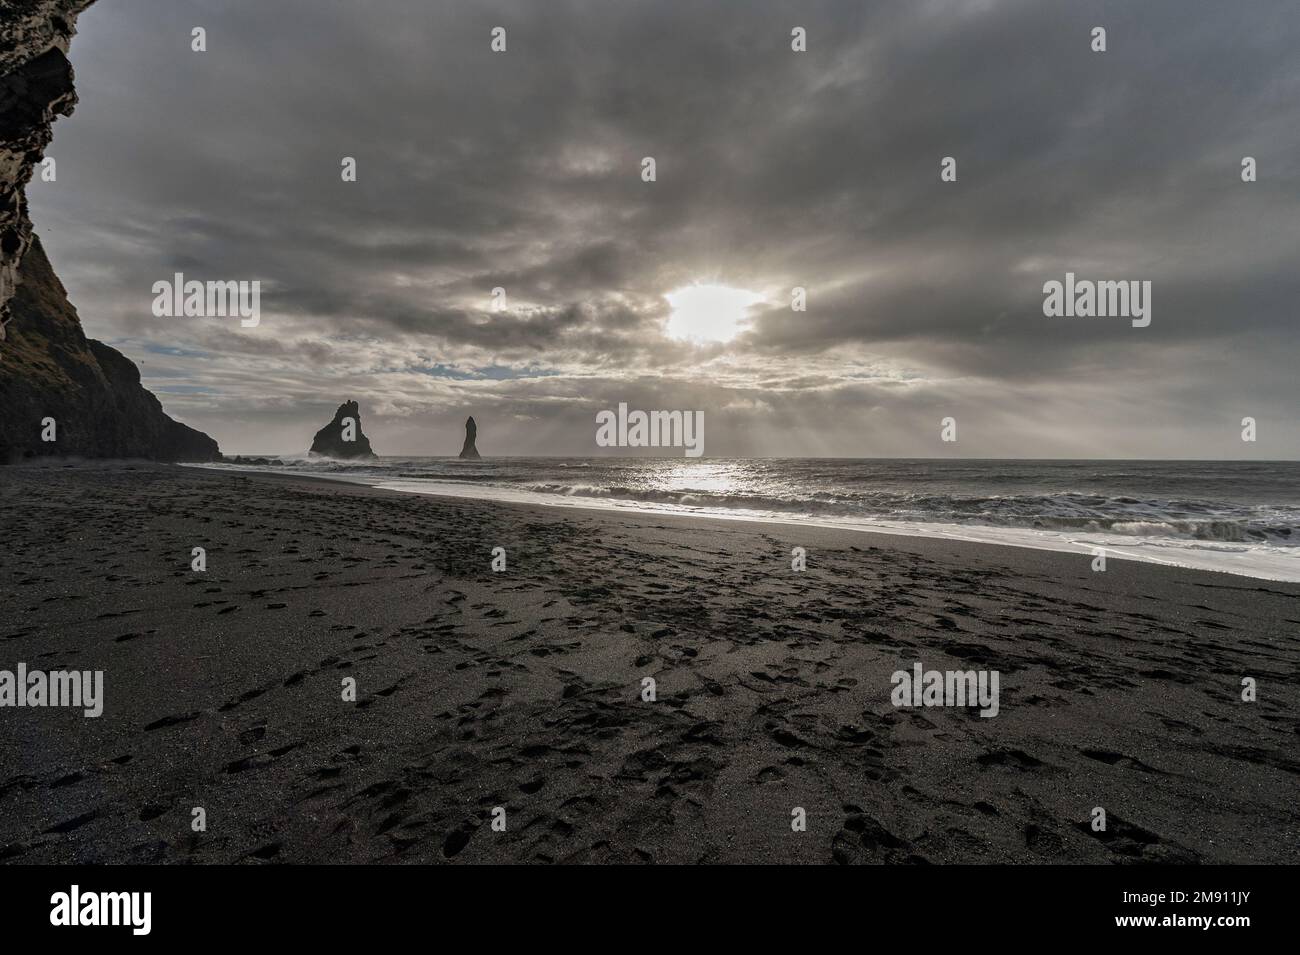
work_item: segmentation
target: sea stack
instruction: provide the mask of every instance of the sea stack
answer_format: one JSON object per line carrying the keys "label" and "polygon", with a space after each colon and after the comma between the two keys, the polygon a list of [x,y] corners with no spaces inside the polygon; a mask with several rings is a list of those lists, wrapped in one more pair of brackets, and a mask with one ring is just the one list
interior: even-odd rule
{"label": "sea stack", "polygon": [[341,459],[376,458],[368,439],[362,431],[358,401],[350,400],[338,406],[332,421],[316,433],[309,454]]}
{"label": "sea stack", "polygon": [[473,417],[471,415],[467,420],[465,425],[466,433],[463,446],[458,457],[461,459],[480,460],[481,456],[476,447],[475,443],[477,428]]}

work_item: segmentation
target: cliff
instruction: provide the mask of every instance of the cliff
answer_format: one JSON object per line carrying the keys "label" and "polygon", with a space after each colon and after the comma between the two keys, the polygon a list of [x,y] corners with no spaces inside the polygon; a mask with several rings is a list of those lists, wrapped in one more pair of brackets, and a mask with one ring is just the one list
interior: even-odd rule
{"label": "cliff", "polygon": [[[369,440],[362,431],[359,404],[355,401],[347,401],[339,406],[332,421],[316,433],[310,450],[310,454],[317,454],[333,458],[372,458],[376,456],[372,450]],[[350,419],[351,424],[346,423],[345,419]]]}
{"label": "cliff", "polygon": [[70,115],[77,101],[71,65],[66,57],[77,17],[93,0],[0,0],[0,343],[12,316],[9,306],[18,278],[18,270],[33,236],[24,190],[52,137],[52,124],[59,115]]}
{"label": "cliff", "polygon": [[[157,398],[141,386],[137,366],[115,349],[85,337],[78,317],[32,229],[24,190],[50,141],[54,119],[71,113],[77,101],[67,53],[78,16],[93,0],[0,0],[0,463],[37,455],[69,455],[203,461],[220,459],[216,441],[166,416]],[[42,441],[43,420],[54,419],[54,441]]]}
{"label": "cliff", "polygon": [[[13,317],[7,339],[0,347],[0,463],[36,456],[134,457],[167,461],[213,461],[222,458],[217,443],[208,436],[168,417],[155,396],[141,386],[138,368],[116,349],[85,337],[78,316],[47,259],[39,239],[34,236],[20,267],[17,291],[10,303]],[[56,441],[42,441],[43,419],[54,418]]]}

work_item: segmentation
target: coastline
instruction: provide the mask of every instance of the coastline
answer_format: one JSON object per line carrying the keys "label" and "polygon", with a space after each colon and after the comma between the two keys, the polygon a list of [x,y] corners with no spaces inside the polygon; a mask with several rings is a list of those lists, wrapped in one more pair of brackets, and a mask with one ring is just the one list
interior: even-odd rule
{"label": "coastline", "polygon": [[[1265,581],[1300,583],[1300,548],[1290,551],[1246,549],[1246,545],[1223,542],[1207,542],[1192,547],[1185,541],[1107,536],[1102,540],[1089,532],[1070,533],[1018,527],[872,519],[839,519],[810,515],[770,513],[736,508],[676,506],[610,497],[551,494],[479,483],[462,484],[426,479],[387,478],[372,474],[363,475],[305,471],[287,475],[357,484],[396,492],[548,508],[571,508],[610,513],[628,513],[652,516],[679,516],[694,520],[719,520],[850,531],[878,535],[942,539],[992,546],[1013,547],[1075,555],[1089,562],[1101,551],[1108,560],[1124,560],[1219,573]],[[285,473],[235,465],[184,465],[218,471],[255,474]]]}
{"label": "coastline", "polygon": [[[17,862],[344,861],[1298,862],[1294,748],[1300,709],[1288,687],[1300,659],[1300,586],[1118,559],[1095,575],[1084,557],[1048,551],[827,528],[436,498],[299,475],[239,474],[146,464],[31,465],[0,470],[6,548],[0,584],[11,613],[0,634],[5,662],[105,671],[105,714],[94,720],[66,711],[0,710],[0,860]],[[889,675],[915,665],[1000,671],[1002,708],[993,720],[964,709],[894,707]],[[506,833],[491,831],[491,809],[502,805],[511,818]],[[1259,701],[1240,701],[1241,677],[1258,680]],[[1107,834],[1088,830],[1095,806],[1109,813]],[[194,545],[207,547],[208,571],[190,571]],[[807,832],[790,831],[791,807],[807,809]],[[339,682],[357,679],[357,703],[340,701]],[[211,819],[206,834],[189,829],[196,805]],[[490,571],[492,547],[506,548],[507,571]],[[794,546],[807,548],[807,571],[790,571]],[[657,701],[639,699],[643,678],[657,679]]]}

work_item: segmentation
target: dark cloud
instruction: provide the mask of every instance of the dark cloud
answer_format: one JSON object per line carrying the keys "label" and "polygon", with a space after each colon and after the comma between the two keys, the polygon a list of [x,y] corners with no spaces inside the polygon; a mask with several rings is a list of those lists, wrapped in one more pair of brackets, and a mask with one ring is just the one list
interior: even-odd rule
{"label": "dark cloud", "polygon": [[[594,452],[593,411],[619,401],[708,412],[707,453],[939,454],[937,416],[956,414],[964,426],[957,452],[973,455],[1298,455],[1295,310],[1300,221],[1300,22],[1292,0],[1096,2],[1034,0],[529,2],[430,3],[426,0],[285,0],[264,4],[104,0],[83,16],[73,52],[83,104],[56,128],[59,182],[32,185],[33,216],[91,334],[122,344],[173,411],[236,450],[299,450],[337,401],[358,397],[379,450],[453,454],[467,409],[480,421],[485,444],[522,453]],[[695,347],[665,338],[666,292],[694,281],[726,283],[765,295],[747,331],[730,344]],[[178,270],[191,277],[262,280],[263,325],[152,317],[150,286]],[[1153,281],[1154,322],[1044,318],[1041,286],[1065,274]],[[1242,446],[1235,425],[1246,414],[1262,421],[1259,445]],[[792,285],[808,288],[809,311],[795,314],[787,306]],[[1260,182],[1240,183],[1241,156],[1259,159]],[[508,53],[489,52],[489,30],[507,27]],[[809,52],[790,52],[790,28],[807,27]],[[958,182],[939,182],[941,157],[957,157]],[[1090,52],[1091,27],[1107,27],[1109,51]],[[342,157],[357,158],[359,182],[340,182]],[[639,161],[655,156],[659,181],[641,182]],[[193,26],[207,29],[208,52],[190,52]],[[511,308],[492,312],[490,294],[504,286]]]}

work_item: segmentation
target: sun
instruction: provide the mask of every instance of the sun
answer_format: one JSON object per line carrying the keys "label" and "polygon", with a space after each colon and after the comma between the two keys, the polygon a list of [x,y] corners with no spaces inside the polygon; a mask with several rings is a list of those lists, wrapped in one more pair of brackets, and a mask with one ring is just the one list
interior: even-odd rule
{"label": "sun", "polygon": [[668,336],[679,341],[708,342],[726,342],[736,338],[748,321],[748,309],[762,300],[762,296],[748,291],[717,284],[702,284],[696,283],[668,293],[664,296],[672,309],[666,330]]}

